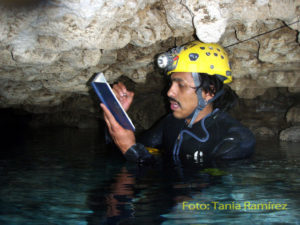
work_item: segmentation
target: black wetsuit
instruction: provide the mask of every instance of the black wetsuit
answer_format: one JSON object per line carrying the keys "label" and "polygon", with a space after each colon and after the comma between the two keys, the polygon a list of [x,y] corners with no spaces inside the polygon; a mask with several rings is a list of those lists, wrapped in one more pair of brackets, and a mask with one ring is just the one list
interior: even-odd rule
{"label": "black wetsuit", "polygon": [[214,158],[229,159],[234,159],[245,158],[249,156],[253,153],[255,144],[255,138],[252,132],[247,128],[242,125],[225,112],[215,109],[212,113],[193,125],[192,128],[188,128],[185,119],[177,119],[171,114],[168,115],[155,126],[144,134],[138,141],[138,143],[134,145],[126,152],[125,156],[129,161],[143,162],[153,158],[144,146],[157,148],[161,149],[163,154],[173,158],[173,159],[186,158],[191,158],[195,160],[205,160]]}

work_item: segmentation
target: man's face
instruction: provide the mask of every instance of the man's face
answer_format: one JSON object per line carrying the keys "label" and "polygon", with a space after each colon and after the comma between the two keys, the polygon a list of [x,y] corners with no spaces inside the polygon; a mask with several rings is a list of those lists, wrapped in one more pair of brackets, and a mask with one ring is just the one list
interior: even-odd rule
{"label": "man's face", "polygon": [[198,103],[198,99],[195,90],[195,86],[193,78],[191,73],[187,72],[176,72],[171,75],[171,86],[167,94],[169,98],[170,102],[170,107],[173,112],[174,117],[175,117],[179,119],[187,118],[195,109],[196,108]]}

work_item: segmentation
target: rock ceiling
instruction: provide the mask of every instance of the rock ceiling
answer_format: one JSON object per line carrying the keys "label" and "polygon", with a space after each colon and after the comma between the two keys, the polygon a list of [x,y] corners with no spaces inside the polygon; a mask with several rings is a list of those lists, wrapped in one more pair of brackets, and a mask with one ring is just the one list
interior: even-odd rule
{"label": "rock ceiling", "polygon": [[[139,84],[145,82],[147,74],[152,73],[155,69],[153,62],[156,55],[170,48],[196,38],[204,42],[219,42],[225,46],[229,45],[294,22],[300,19],[300,0],[253,0],[249,1],[237,0],[147,0],[57,0],[39,1],[35,0],[33,4],[19,6],[17,1],[13,5],[7,6],[3,0],[0,11],[0,107],[5,108],[9,107],[20,108],[28,106],[57,106],[73,94],[87,95],[90,88],[89,82],[94,73],[104,71],[106,77],[112,82],[123,74]],[[241,97],[250,99],[263,94],[268,87],[288,87],[290,92],[299,92],[300,86],[300,54],[299,37],[300,23],[295,23],[256,38],[227,48],[229,54],[232,61],[234,81],[231,85]]]}

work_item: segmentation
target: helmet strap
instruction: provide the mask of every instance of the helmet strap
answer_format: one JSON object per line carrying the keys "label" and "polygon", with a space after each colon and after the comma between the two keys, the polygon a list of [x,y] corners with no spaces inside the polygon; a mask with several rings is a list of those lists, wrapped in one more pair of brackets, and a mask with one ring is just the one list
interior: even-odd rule
{"label": "helmet strap", "polygon": [[[188,126],[190,128],[191,128],[194,122],[198,115],[206,106],[207,105],[212,102],[218,98],[224,93],[224,89],[222,89],[215,94],[213,98],[212,98],[208,101],[205,100],[202,96],[202,88],[198,88],[198,89],[196,92],[198,100],[198,104],[196,108],[191,115],[186,118],[192,118]],[[193,72],[192,74],[196,88],[200,86],[200,82],[198,73]]]}

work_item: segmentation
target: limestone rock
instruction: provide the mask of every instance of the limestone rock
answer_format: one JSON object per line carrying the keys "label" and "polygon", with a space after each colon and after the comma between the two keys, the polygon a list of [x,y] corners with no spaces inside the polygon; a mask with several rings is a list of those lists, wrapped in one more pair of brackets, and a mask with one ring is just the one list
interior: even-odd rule
{"label": "limestone rock", "polygon": [[172,34],[171,30],[166,23],[162,23],[160,22],[166,20],[165,18],[165,14],[164,14],[159,10],[149,10],[146,8],[138,13],[138,15],[130,26],[133,30],[131,43],[134,45],[141,47],[147,47],[153,44],[157,41],[162,41],[168,39]]}
{"label": "limestone rock", "polygon": [[[300,68],[299,23],[289,24],[300,19],[300,1],[259,0],[254,1],[232,0],[161,0],[130,0],[126,1],[114,0],[51,0],[47,1],[35,0],[22,1],[22,6],[29,3],[28,7],[18,7],[20,0],[7,1],[14,2],[9,9],[0,4],[0,107],[22,108],[32,112],[40,112],[38,108],[53,107],[59,111],[59,105],[63,105],[71,96],[82,95],[87,97],[90,93],[90,81],[95,73],[103,71],[109,82],[113,82],[122,76],[126,76],[138,84],[149,83],[149,75],[156,71],[154,60],[157,55],[175,46],[196,39],[206,42],[219,42],[225,46],[232,63],[233,81],[231,86],[243,99],[254,99],[265,94],[268,88],[287,88],[292,93],[299,94],[300,80]],[[288,121],[298,120],[292,115]],[[75,118],[72,123],[80,120]],[[140,117],[150,116],[145,114]]]}
{"label": "limestone rock", "polygon": [[175,36],[190,35],[194,32],[194,29],[192,20],[192,16],[191,14],[185,5],[184,5],[179,1],[174,1],[165,1],[164,3],[164,7],[166,11],[166,17],[168,24],[171,28],[173,31]]}
{"label": "limestone rock", "polygon": [[1,67],[6,68],[15,67],[16,65],[16,63],[12,56],[12,54],[9,50],[5,49],[1,49],[0,52],[1,57],[0,58],[0,63]]}
{"label": "limestone rock", "polygon": [[253,131],[255,135],[256,136],[260,137],[267,138],[275,137],[276,135],[275,131],[267,127],[260,127],[258,128],[257,128]]}
{"label": "limestone rock", "polygon": [[293,124],[298,124],[296,123],[300,124],[300,105],[296,105],[298,106],[295,106],[289,109],[289,111],[288,111],[286,116],[287,122],[289,122]]}
{"label": "limestone rock", "polygon": [[[293,63],[299,63],[300,59],[300,46],[295,41],[297,38],[297,32],[287,27],[277,31],[276,31],[271,34],[265,34],[264,38],[260,38],[259,60],[266,62],[269,62],[275,64],[286,62]],[[267,30],[275,29],[276,27],[280,27],[280,24],[276,23],[272,26],[268,26]]]}
{"label": "limestone rock", "polygon": [[74,50],[64,52],[61,57],[61,61],[66,63],[70,64],[71,67],[75,69],[83,69],[95,66],[99,63],[101,56],[101,51],[98,49],[82,50],[76,49],[72,49]]}
{"label": "limestone rock", "polygon": [[300,85],[298,86],[299,81],[300,83],[300,78],[298,78],[297,86],[296,87],[292,87],[288,88],[289,92],[294,93],[300,93]]}
{"label": "limestone rock", "polygon": [[226,9],[221,9],[219,1],[206,1],[204,0],[200,1],[190,0],[186,0],[182,2],[188,8],[191,13],[193,17],[193,23],[196,30],[197,37],[204,42],[218,42],[225,30],[227,23],[228,14]]}
{"label": "limestone rock", "polygon": [[300,142],[300,126],[293,126],[295,127],[291,127],[282,131],[281,130],[280,136],[280,140],[284,141],[299,142]]}

